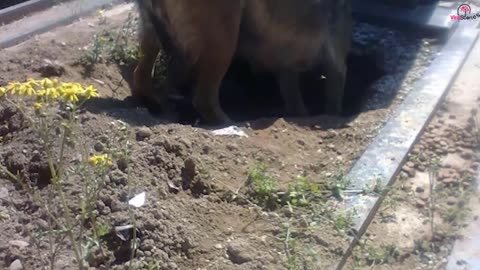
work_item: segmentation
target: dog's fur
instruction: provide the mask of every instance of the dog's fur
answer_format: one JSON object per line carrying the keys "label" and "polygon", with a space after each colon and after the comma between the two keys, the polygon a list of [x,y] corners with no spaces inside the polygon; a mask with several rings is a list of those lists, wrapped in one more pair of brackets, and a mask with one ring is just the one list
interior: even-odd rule
{"label": "dog's fur", "polygon": [[[299,87],[299,72],[311,70],[321,64],[327,66],[326,77],[326,110],[331,113],[341,113],[346,73],[346,58],[350,48],[352,31],[351,0],[163,0],[137,0],[142,22],[141,46],[142,56],[134,73],[134,88],[131,95],[149,98],[153,98],[151,72],[157,55],[161,47],[174,60],[169,67],[171,74],[169,78],[173,87],[186,81],[191,82],[193,93],[193,105],[206,122],[219,124],[231,122],[219,105],[219,86],[234,56],[248,60],[255,70],[273,72],[276,76],[287,111],[290,115],[303,116],[307,114]],[[157,102],[165,105],[166,93],[164,88]]]}

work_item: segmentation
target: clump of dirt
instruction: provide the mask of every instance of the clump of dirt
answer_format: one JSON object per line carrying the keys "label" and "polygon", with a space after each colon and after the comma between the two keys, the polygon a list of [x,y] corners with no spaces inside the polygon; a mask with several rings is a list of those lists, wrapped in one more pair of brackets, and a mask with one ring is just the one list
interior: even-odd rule
{"label": "clump of dirt", "polygon": [[[105,229],[101,244],[93,246],[86,260],[94,269],[124,269],[130,263],[142,269],[257,269],[294,269],[306,261],[311,263],[320,258],[313,269],[321,269],[333,264],[346,243],[344,230],[348,228],[348,218],[336,212],[337,199],[327,184],[345,180],[338,176],[348,169],[370,141],[398,100],[393,98],[399,87],[404,94],[430,60],[435,48],[426,43],[399,33],[363,24],[357,25],[356,40],[366,46],[388,47],[384,57],[389,65],[401,54],[403,61],[386,68],[386,77],[379,78],[372,88],[381,89],[380,85],[388,86],[381,104],[375,98],[369,101],[370,107],[353,117],[316,116],[304,119],[267,118],[264,114],[240,127],[249,137],[217,136],[207,129],[170,122],[166,117],[154,117],[147,109],[133,106],[123,101],[130,93],[131,66],[99,61],[88,77],[78,62],[89,50],[94,35],[117,28],[122,25],[131,6],[122,5],[105,13],[106,18],[92,17],[41,35],[20,45],[1,51],[0,62],[5,63],[0,70],[1,83],[51,76],[96,87],[102,96],[88,102],[78,116],[81,127],[76,133],[78,150],[66,153],[63,162],[74,167],[80,163],[79,151],[87,155],[108,153],[110,139],[116,136],[111,124],[121,121],[129,125],[129,156],[115,160],[98,195],[99,199],[95,204],[96,224]],[[52,227],[51,217],[20,187],[5,175],[0,175],[0,218],[3,222],[0,238],[5,240],[0,246],[0,264],[5,267],[20,263],[29,269],[39,269],[49,264],[47,234],[60,228]],[[62,216],[62,198],[55,196],[45,152],[38,137],[19,112],[2,101],[0,105],[0,163],[12,171],[19,172],[37,188],[41,199],[48,202],[54,215]],[[313,199],[301,207],[278,202],[274,211],[263,209],[254,203],[252,197],[245,192],[250,174],[260,163],[265,165],[265,175],[260,178],[262,192],[276,199],[291,191],[293,183],[303,179],[299,194],[289,193],[300,205],[307,190]],[[72,173],[62,183],[69,208],[75,217],[82,213],[82,206],[75,203],[84,195],[83,184],[85,179]],[[57,268],[72,269],[75,264],[74,254],[68,240],[61,238],[62,248],[57,251],[56,264]],[[127,202],[141,192],[146,194],[145,206],[130,209]],[[130,260],[132,240],[138,242],[138,249]],[[393,48],[392,44],[400,44],[419,53]],[[92,229],[88,221],[84,228]],[[115,232],[119,228],[129,228]]]}

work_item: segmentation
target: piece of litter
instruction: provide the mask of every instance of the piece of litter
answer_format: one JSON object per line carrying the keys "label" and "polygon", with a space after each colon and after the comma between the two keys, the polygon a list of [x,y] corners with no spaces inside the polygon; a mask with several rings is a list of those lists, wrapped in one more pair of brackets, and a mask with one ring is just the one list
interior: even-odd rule
{"label": "piece of litter", "polygon": [[242,130],[239,127],[235,126],[231,126],[221,129],[219,129],[212,131],[213,134],[219,136],[231,136],[231,135],[243,137],[248,137],[248,135]]}
{"label": "piece of litter", "polygon": [[130,199],[128,203],[133,206],[138,207],[140,207],[144,205],[145,201],[145,192],[143,192],[135,196],[131,199]]}

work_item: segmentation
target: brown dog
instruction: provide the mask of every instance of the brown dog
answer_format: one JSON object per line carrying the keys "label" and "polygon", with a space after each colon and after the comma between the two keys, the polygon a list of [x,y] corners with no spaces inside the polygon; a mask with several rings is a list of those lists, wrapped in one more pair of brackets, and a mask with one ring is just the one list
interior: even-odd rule
{"label": "brown dog", "polygon": [[[307,113],[299,86],[299,73],[314,68],[320,64],[327,66],[326,77],[326,108],[329,113],[341,113],[346,73],[346,58],[350,48],[352,31],[351,0],[154,0],[137,0],[142,20],[141,50],[143,54],[135,71],[132,95],[153,98],[151,72],[157,55],[161,47],[174,61],[171,67],[174,75],[168,77],[173,86],[184,81],[191,81],[193,90],[193,104],[195,108],[206,121],[212,124],[224,124],[231,121],[221,108],[219,102],[219,86],[234,56],[249,60],[254,70],[275,72],[287,112],[291,115],[304,117]],[[166,95],[164,88],[157,102],[164,106]]]}

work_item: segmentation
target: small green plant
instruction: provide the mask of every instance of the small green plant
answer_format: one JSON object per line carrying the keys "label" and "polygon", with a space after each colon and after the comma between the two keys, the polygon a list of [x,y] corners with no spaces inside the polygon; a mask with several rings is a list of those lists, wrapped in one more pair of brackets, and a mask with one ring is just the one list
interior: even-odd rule
{"label": "small green plant", "polygon": [[333,196],[337,198],[342,198],[343,193],[348,187],[351,183],[351,180],[349,179],[344,171],[340,171],[335,174],[333,178],[330,182],[329,186]]}
{"label": "small green plant", "polygon": [[85,69],[85,72],[90,73],[94,69],[96,65],[104,60],[116,63],[120,65],[132,65],[139,59],[140,53],[137,37],[137,30],[138,20],[130,12],[128,17],[123,25],[118,30],[112,31],[103,31],[102,33],[94,35],[94,38],[92,44],[82,57],[79,62]]}
{"label": "small green plant", "polygon": [[371,265],[378,265],[388,263],[389,259],[391,258],[395,259],[398,258],[399,254],[398,248],[394,245],[382,245],[378,248],[377,248],[370,246],[366,248],[366,258],[367,262]]}
{"label": "small green plant", "polygon": [[336,211],[333,215],[333,217],[335,228],[338,232],[345,233],[350,229],[353,224],[353,215],[352,211],[346,210],[344,211]]}
{"label": "small green plant", "polygon": [[253,190],[251,196],[255,199],[257,203],[265,205],[274,202],[276,198],[276,190],[277,180],[267,174],[266,164],[261,163],[256,165],[250,173],[249,172],[248,180]]}
{"label": "small green plant", "polygon": [[102,61],[102,55],[105,48],[107,39],[102,35],[95,34],[94,37],[92,45],[90,47],[80,59],[80,64],[84,67],[87,72],[91,72],[94,69],[95,65]]}
{"label": "small green plant", "polygon": [[285,232],[281,239],[284,244],[284,249],[286,256],[286,264],[288,270],[309,270],[318,269],[319,256],[315,249],[315,245],[308,243],[308,239],[301,239],[293,236],[293,229],[289,221],[283,225]]}
{"label": "small green plant", "polygon": [[289,199],[289,203],[290,203],[294,206],[305,206],[309,204],[313,200],[321,196],[320,187],[310,181],[307,177],[303,176],[298,176],[294,184],[289,184],[288,195]]}

